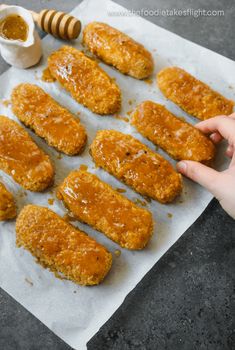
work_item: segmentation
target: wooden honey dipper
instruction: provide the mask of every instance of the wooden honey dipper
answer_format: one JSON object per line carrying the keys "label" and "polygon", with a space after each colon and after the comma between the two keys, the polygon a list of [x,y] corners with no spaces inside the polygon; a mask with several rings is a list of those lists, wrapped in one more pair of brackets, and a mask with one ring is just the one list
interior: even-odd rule
{"label": "wooden honey dipper", "polygon": [[60,11],[44,9],[39,14],[33,11],[30,11],[32,14],[34,20],[42,30],[56,37],[67,40],[71,40],[76,39],[79,35],[81,31],[81,22],[76,18],[70,15]]}
{"label": "wooden honey dipper", "polygon": [[[46,32],[56,37],[67,40],[71,40],[76,39],[79,35],[81,31],[81,21],[76,18],[66,13],[54,10],[44,9],[37,13],[33,11],[29,11],[32,15],[34,20],[41,29]],[[8,5],[2,4],[0,7],[1,9],[9,7]]]}

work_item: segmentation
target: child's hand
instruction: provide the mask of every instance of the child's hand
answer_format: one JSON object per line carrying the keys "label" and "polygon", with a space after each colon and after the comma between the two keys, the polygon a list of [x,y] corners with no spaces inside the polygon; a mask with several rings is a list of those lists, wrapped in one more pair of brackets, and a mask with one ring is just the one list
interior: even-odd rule
{"label": "child's hand", "polygon": [[228,214],[235,219],[235,112],[229,116],[220,116],[206,120],[197,124],[196,127],[204,133],[209,134],[214,143],[219,143],[223,138],[227,140],[228,144],[226,154],[231,160],[229,167],[224,171],[218,172],[200,163],[192,161],[181,161],[176,165],[179,172],[205,187],[218,199],[221,205]]}

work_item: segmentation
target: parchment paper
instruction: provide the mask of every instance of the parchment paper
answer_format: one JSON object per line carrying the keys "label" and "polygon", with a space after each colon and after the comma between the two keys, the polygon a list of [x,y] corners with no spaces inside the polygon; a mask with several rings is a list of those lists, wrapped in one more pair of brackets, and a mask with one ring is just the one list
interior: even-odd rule
{"label": "parchment paper", "polygon": [[[113,252],[117,249],[121,250],[121,254],[118,258],[113,254],[114,260],[112,269],[104,283],[96,287],[80,287],[71,282],[55,278],[53,274],[35,263],[34,259],[26,250],[15,248],[15,222],[0,223],[0,286],[67,343],[76,349],[82,350],[86,348],[86,343],[110,317],[121,304],[126,296],[160,258],[198,217],[208,204],[212,197],[206,190],[184,178],[184,190],[182,195],[174,204],[161,205],[154,201],[147,204],[147,208],[152,211],[156,223],[153,238],[147,248],[139,253],[122,249],[103,235],[80,223],[75,224]],[[187,70],[229,98],[234,98],[234,79],[235,63],[228,59],[179,37],[138,17],[110,17],[107,12],[123,10],[122,7],[110,1],[102,0],[98,1],[86,0],[71,13],[81,19],[83,26],[93,20],[104,21],[123,31],[142,43],[152,52],[155,62],[154,82],[150,84],[130,78],[103,64],[100,65],[116,80],[122,91],[123,101],[120,115],[125,116],[126,112],[142,101],[148,99],[164,104],[176,115],[184,117],[192,123],[196,121],[184,113],[176,106],[164,98],[156,86],[155,75],[161,68],[171,65],[177,65]],[[46,63],[46,58],[50,52],[61,46],[63,42],[48,36],[43,40],[44,58],[38,67],[27,70],[10,69],[0,77],[0,100],[9,99],[12,88],[19,83],[24,82],[36,83],[75,114],[80,112],[80,118],[88,133],[88,144],[83,154],[76,157],[59,156],[58,152],[47,146],[45,142],[30,132],[32,137],[53,159],[56,170],[56,185],[73,169],[78,168],[80,164],[87,164],[90,171],[97,174],[103,180],[108,182],[115,188],[125,188],[128,199],[144,199],[104,171],[96,169],[88,153],[89,146],[98,129],[116,129],[133,135],[154,150],[155,146],[142,137],[128,123],[110,116],[103,117],[93,114],[74,101],[57,83],[45,83],[40,80],[41,73]],[[53,206],[48,204],[48,198],[55,198],[55,190],[40,194],[36,194],[25,191],[1,171],[0,178],[14,194],[17,199],[18,211],[25,205],[31,203],[47,206],[61,215],[66,214],[63,206],[56,199]],[[7,104],[0,104],[0,113],[16,120]],[[226,166],[225,158],[218,156],[216,166],[222,168]],[[81,50],[80,39],[71,44]],[[158,151],[173,163],[174,163],[164,152]],[[173,215],[169,218],[168,213]]]}

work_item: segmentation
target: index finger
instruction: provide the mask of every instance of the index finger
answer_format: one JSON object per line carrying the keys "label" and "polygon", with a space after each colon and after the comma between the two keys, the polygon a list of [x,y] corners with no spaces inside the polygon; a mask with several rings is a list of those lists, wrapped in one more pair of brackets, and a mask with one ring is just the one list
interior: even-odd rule
{"label": "index finger", "polygon": [[212,118],[209,119],[199,123],[195,126],[204,133],[209,134],[217,132],[224,138],[230,142],[228,143],[234,144],[235,142],[235,120],[234,118],[235,114],[233,114],[231,119],[229,116],[219,116]]}

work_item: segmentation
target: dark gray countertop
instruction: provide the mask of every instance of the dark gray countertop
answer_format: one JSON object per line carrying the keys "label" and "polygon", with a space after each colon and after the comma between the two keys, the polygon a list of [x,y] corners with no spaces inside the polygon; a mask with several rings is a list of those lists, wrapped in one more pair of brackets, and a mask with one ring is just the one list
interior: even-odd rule
{"label": "dark gray countertop", "polygon": [[[161,350],[165,349],[174,350],[230,350],[235,349],[235,308],[234,301],[235,277],[234,273],[235,259],[235,222],[220,207],[217,201],[213,200],[205,211],[195,223],[163,257],[128,296],[123,304],[88,344],[88,350],[127,350],[131,349],[146,350]],[[235,59],[234,23],[235,11],[235,4],[233,0],[193,0],[170,0],[117,0],[116,2],[130,9],[152,8],[190,8],[221,9],[225,11],[225,17],[148,17],[149,20],[184,37],[230,58]],[[48,350],[71,349],[65,344],[26,310],[0,289],[0,350]],[[69,11],[81,1],[73,0],[66,1],[60,0],[35,0],[31,1],[20,0],[18,1],[4,1],[9,4],[18,4],[36,10],[44,8],[54,8]],[[7,64],[0,60],[0,74],[8,68]]]}

